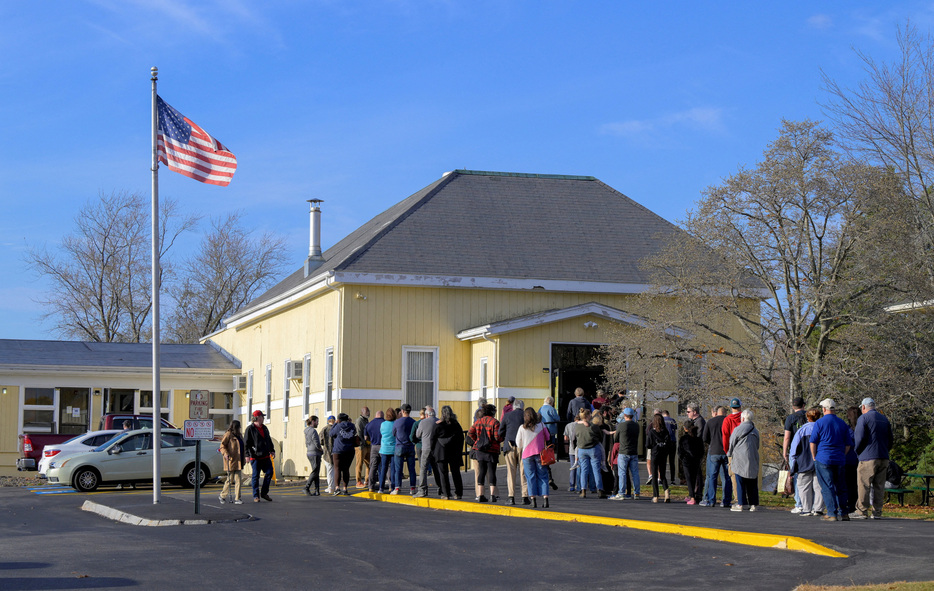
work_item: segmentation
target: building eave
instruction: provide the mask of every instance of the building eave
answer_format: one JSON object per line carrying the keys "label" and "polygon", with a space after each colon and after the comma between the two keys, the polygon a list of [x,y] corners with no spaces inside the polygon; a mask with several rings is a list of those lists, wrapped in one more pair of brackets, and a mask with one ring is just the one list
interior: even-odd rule
{"label": "building eave", "polygon": [[[625,324],[642,328],[648,326],[648,322],[643,318],[615,308],[594,302],[590,302],[566,308],[546,311],[505,320],[471,328],[459,332],[456,336],[463,341],[475,340],[526,329],[561,321],[591,315],[601,317],[609,321]],[[665,330],[669,335],[681,338],[692,338],[691,333],[675,328]]]}

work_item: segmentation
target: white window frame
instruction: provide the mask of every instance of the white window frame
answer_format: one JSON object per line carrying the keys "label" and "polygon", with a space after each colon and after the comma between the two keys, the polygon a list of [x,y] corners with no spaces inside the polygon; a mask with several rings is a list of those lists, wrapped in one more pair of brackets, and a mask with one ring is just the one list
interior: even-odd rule
{"label": "white window frame", "polygon": [[289,409],[290,387],[290,382],[291,360],[287,358],[284,362],[283,373],[284,380],[283,391],[283,422],[286,423],[289,421]]}
{"label": "white window frame", "polygon": [[324,370],[325,382],[324,395],[325,393],[325,413],[331,413],[334,399],[334,350],[332,346],[325,350],[325,366]]}
{"label": "white window frame", "polygon": [[303,397],[303,420],[307,420],[310,415],[310,379],[311,357],[310,353],[303,356],[303,371],[302,375]]}
{"label": "white window frame", "polygon": [[[155,421],[154,410],[154,406],[144,407],[141,404],[141,394],[142,390],[135,390],[134,403],[136,410],[135,414],[142,415],[152,415]],[[167,402],[166,406],[160,408],[160,415],[164,414],[169,415],[164,418],[170,422],[172,422],[173,412],[173,389],[161,391],[167,393]],[[161,394],[160,396],[160,405],[161,403]]]}
{"label": "white window frame", "polygon": [[[209,410],[209,416],[214,415],[221,415],[228,416],[232,419],[235,413],[235,405],[236,393],[219,391],[217,392],[210,392],[211,400],[211,407]],[[213,404],[214,394],[226,394],[231,395],[231,409],[214,408]],[[225,429],[215,429],[215,433],[221,433],[225,431]],[[224,422],[231,422],[228,420]],[[217,424],[216,420],[214,424]]]}
{"label": "white window frame", "polygon": [[270,363],[266,365],[265,378],[265,409],[264,413],[267,421],[270,415],[272,396],[272,364]]}
{"label": "white window frame", "polygon": [[[30,389],[48,390],[52,390],[52,405],[25,405],[26,385],[20,388],[20,420],[21,430],[25,431],[25,411],[52,411],[53,415],[53,424],[56,428],[53,430],[57,431],[59,426],[59,410],[58,406],[59,398],[59,389],[55,388],[37,387],[29,386]],[[42,430],[30,430],[29,433],[53,433],[51,426],[48,431]]]}
{"label": "white window frame", "polygon": [[[410,403],[407,399],[407,390],[406,385],[408,381],[408,353],[413,352],[428,352],[432,353],[432,377],[432,396],[431,407],[437,409],[438,404],[439,392],[439,347],[407,346],[403,346],[402,357],[402,381],[401,396],[403,404]],[[413,411],[416,410],[413,406]]]}
{"label": "white window frame", "polygon": [[479,396],[485,399],[489,400],[488,394],[489,382],[489,365],[487,356],[480,358],[480,373]]}
{"label": "white window frame", "polygon": [[246,389],[247,401],[247,414],[248,420],[252,417],[253,407],[253,379],[254,371],[250,369],[247,375],[247,385]]}

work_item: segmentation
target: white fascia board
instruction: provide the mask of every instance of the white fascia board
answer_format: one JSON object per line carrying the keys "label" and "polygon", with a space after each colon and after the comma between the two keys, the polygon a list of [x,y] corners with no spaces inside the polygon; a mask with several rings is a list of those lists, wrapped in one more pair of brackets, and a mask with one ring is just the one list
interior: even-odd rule
{"label": "white fascia board", "polygon": [[902,304],[892,305],[884,308],[885,311],[889,313],[897,313],[934,308],[934,300],[928,300],[920,302],[911,302]]}
{"label": "white fascia board", "polygon": [[471,288],[515,290],[531,290],[535,289],[558,292],[583,292],[617,294],[636,294],[645,292],[650,286],[646,284],[537,279],[529,279],[408,274],[347,272],[334,272],[332,283],[343,283],[363,285],[380,285],[426,287]]}
{"label": "white fascia board", "polygon": [[250,310],[246,310],[232,316],[226,320],[226,328],[236,328],[241,325],[247,324],[313,296],[326,289],[333,283],[331,279],[332,273],[328,272],[315,279],[309,284],[304,283],[272,300],[263,303],[260,307]]}
{"label": "white fascia board", "polygon": [[[135,367],[126,368],[119,367],[58,365],[0,365],[0,375],[5,374],[80,374],[91,373],[103,376],[110,375],[152,376],[152,367],[143,368]],[[237,368],[223,369],[197,368],[163,368],[159,369],[161,374],[198,377],[210,377],[217,376],[227,378],[241,374],[241,370]]]}
{"label": "white fascia board", "polygon": [[[637,316],[594,302],[556,310],[552,310],[494,323],[461,331],[456,336],[461,340],[471,340],[496,335],[588,315],[595,315],[617,322],[642,327],[647,325],[645,320]],[[691,338],[690,333],[677,329],[667,329],[665,333],[682,338]]]}

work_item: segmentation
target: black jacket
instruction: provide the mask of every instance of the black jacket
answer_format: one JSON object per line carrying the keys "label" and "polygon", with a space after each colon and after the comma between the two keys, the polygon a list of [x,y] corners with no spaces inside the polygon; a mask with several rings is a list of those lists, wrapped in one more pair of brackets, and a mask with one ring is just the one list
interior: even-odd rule
{"label": "black jacket", "polygon": [[273,443],[268,430],[265,426],[257,427],[256,423],[251,423],[247,428],[245,432],[245,446],[247,455],[252,458],[256,459],[260,459],[268,457],[273,453],[274,449]]}
{"label": "black jacket", "polygon": [[504,416],[500,424],[499,435],[502,440],[510,442],[511,447],[515,443],[517,436],[518,428],[522,426],[524,422],[524,409],[514,409]]}

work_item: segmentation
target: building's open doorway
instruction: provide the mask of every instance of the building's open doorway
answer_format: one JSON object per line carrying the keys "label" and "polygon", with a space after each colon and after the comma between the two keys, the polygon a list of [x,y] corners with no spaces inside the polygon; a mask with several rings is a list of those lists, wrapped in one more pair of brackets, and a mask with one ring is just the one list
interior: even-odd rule
{"label": "building's open doorway", "polygon": [[[604,369],[602,365],[591,365],[600,345],[560,344],[553,343],[551,353],[552,385],[552,394],[555,399],[555,407],[559,415],[559,436],[563,441],[563,431],[568,421],[567,412],[569,401],[574,398],[574,390],[579,387],[583,388],[588,400],[592,400],[598,387],[604,380],[603,375]],[[563,445],[558,445],[558,449],[563,452]]]}

